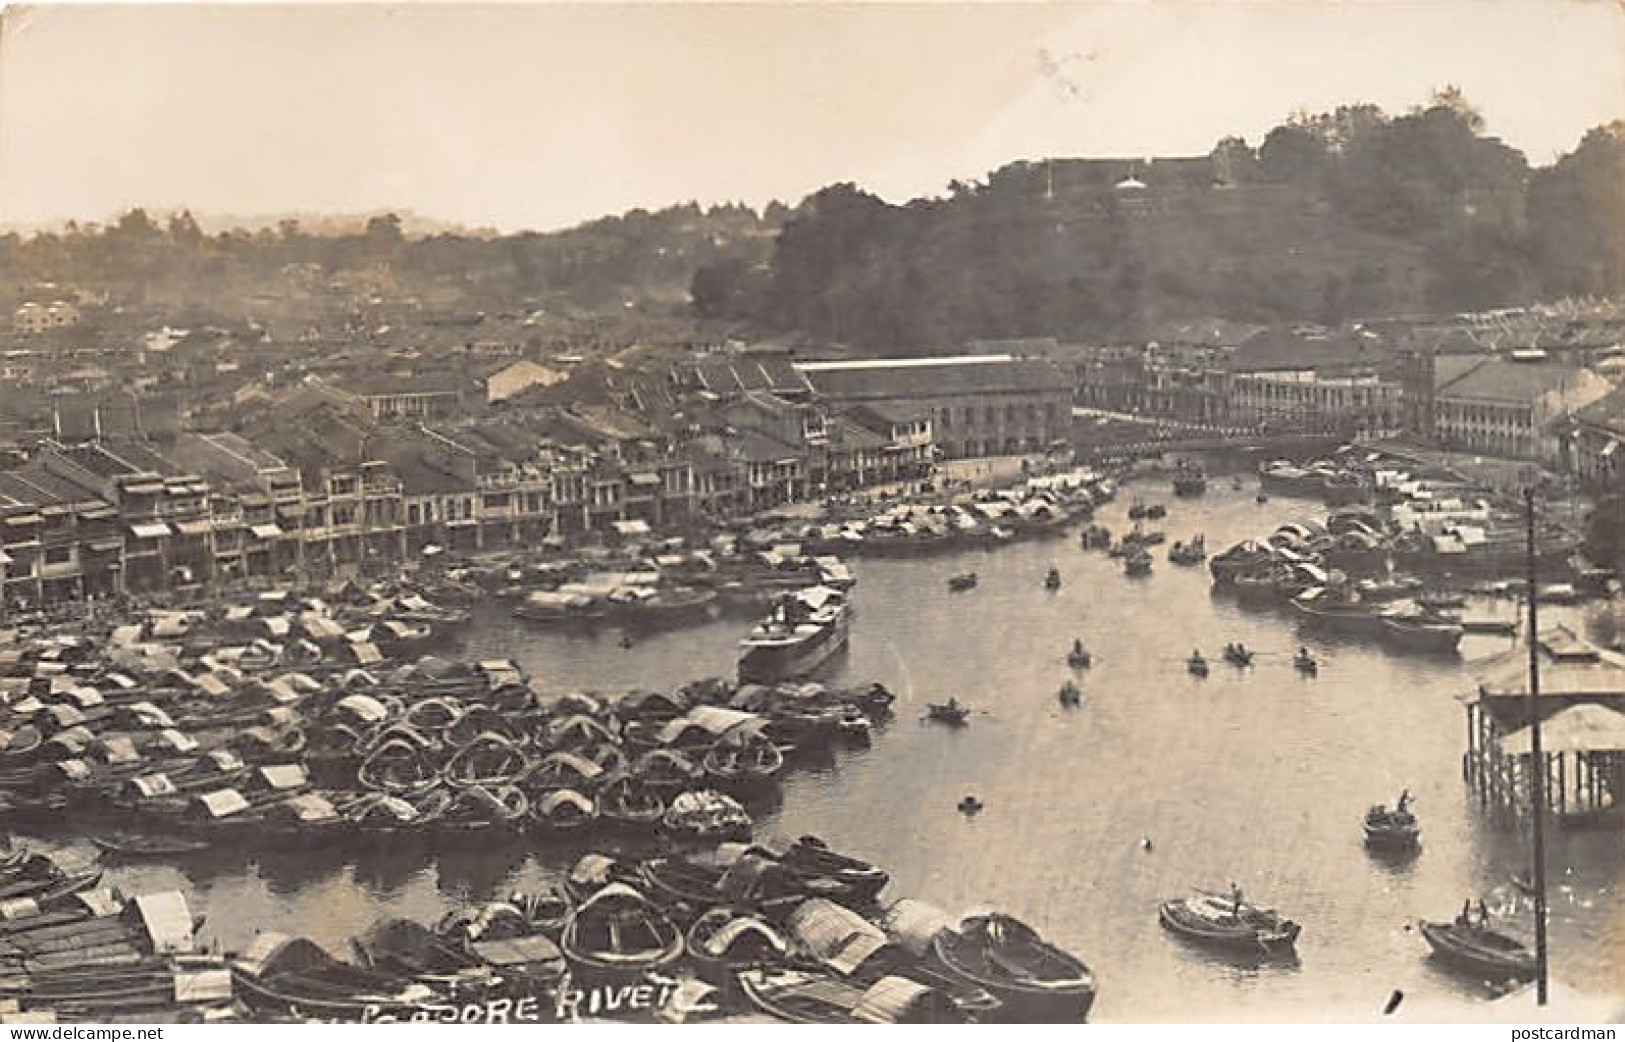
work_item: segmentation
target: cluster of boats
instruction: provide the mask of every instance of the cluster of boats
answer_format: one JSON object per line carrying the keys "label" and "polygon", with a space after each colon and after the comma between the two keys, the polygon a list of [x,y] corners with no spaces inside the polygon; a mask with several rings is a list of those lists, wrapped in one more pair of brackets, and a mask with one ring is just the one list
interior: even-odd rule
{"label": "cluster of boats", "polygon": [[[1145,529],[1137,522],[1132,529],[1114,541],[1111,531],[1103,525],[1091,524],[1080,532],[1080,547],[1085,550],[1103,549],[1108,555],[1122,560],[1125,573],[1130,576],[1149,575],[1155,563],[1149,548],[1165,543],[1167,537],[1162,531]],[[1208,558],[1204,535],[1197,533],[1191,539],[1175,541],[1166,553],[1170,563],[1183,566],[1197,566]]]}
{"label": "cluster of boats", "polygon": [[745,840],[632,858],[614,850],[585,853],[563,877],[541,889],[458,907],[433,924],[391,917],[374,922],[336,954],[310,939],[263,930],[240,952],[215,951],[196,937],[202,925],[179,891],[129,896],[97,886],[100,871],[65,868],[52,856],[20,849],[0,856],[0,1000],[10,1004],[6,1023],[111,1022],[545,1023],[604,1019],[691,1022],[755,1018],[802,1023],[1003,1023],[1083,1021],[1095,1000],[1095,979],[1087,966],[1011,915],[985,910],[956,917],[914,899],[882,900],[889,873],[808,835],[792,841]]}
{"label": "cluster of boats", "polygon": [[110,640],[101,632],[21,635],[0,651],[0,812],[13,819],[116,824],[124,831],[103,839],[110,849],[171,851],[195,842],[361,844],[524,832],[586,836],[596,830],[710,842],[749,831],[746,803],[773,789],[796,755],[867,740],[874,724],[888,717],[893,696],[879,685],[841,690],[818,684],[744,684],[719,680],[688,685],[674,692],[635,691],[616,697],[539,694],[512,661],[458,663],[431,656],[373,666],[300,670],[225,664],[217,655],[220,623],[198,622],[176,636]]}
{"label": "cluster of boats", "polygon": [[[1159,919],[1164,927],[1187,941],[1243,958],[1258,960],[1292,958],[1302,926],[1276,910],[1247,902],[1240,888],[1233,884],[1228,892],[1198,889],[1193,896],[1167,901],[1159,907]],[[1530,979],[1535,973],[1535,957],[1521,941],[1493,927],[1486,907],[1480,901],[1476,917],[1470,901],[1452,922],[1422,921],[1420,931],[1435,956],[1445,964],[1479,981],[1503,982]],[[1407,790],[1392,807],[1374,804],[1361,822],[1367,847],[1385,854],[1413,852],[1419,847],[1420,828]]]}
{"label": "cluster of boats", "polygon": [[1111,499],[1116,492],[1112,481],[1099,473],[1083,472],[1029,479],[1009,488],[979,491],[968,498],[897,503],[872,513],[756,527],[742,537],[753,543],[795,543],[812,553],[848,556],[895,556],[1003,545],[1022,538],[1060,535],[1073,522],[1091,515],[1096,506]]}
{"label": "cluster of boats", "polygon": [[1324,528],[1306,523],[1285,524],[1265,540],[1242,542],[1214,556],[1209,563],[1216,589],[1254,605],[1278,607],[1290,611],[1303,626],[1323,632],[1370,637],[1399,652],[1454,653],[1468,627],[1461,615],[1441,599],[1428,597],[1423,581],[1399,575],[1355,580],[1328,563],[1327,542],[1335,543],[1339,532],[1350,532],[1362,522],[1346,515],[1333,515]]}
{"label": "cluster of boats", "polygon": [[807,554],[799,544],[783,543],[758,547],[723,538],[715,550],[652,555],[619,561],[621,568],[609,568],[601,561],[594,570],[551,568],[532,581],[503,588],[499,594],[519,600],[512,614],[532,622],[555,625],[615,625],[623,628],[660,629],[705,622],[733,609],[757,608],[786,591],[819,584],[845,590],[856,584],[847,565],[834,554]]}
{"label": "cluster of boats", "polygon": [[[1229,642],[1223,647],[1222,656],[1225,662],[1240,669],[1252,667],[1257,652],[1240,642]],[[1319,661],[1306,647],[1299,647],[1292,657],[1292,664],[1295,670],[1306,676],[1318,675]],[[1188,672],[1197,678],[1206,678],[1210,672],[1209,662],[1200,649],[1195,649],[1185,661]]]}
{"label": "cluster of boats", "polygon": [[0,1016],[7,1023],[48,1023],[59,1021],[106,1023],[122,1021],[207,1023],[238,1019],[241,1011],[235,1000],[232,968],[224,956],[206,951],[196,940],[198,925],[183,894],[171,890],[128,897],[113,888],[96,888],[100,871],[72,890],[27,888],[15,879],[49,857],[20,849],[0,859],[0,876],[7,891],[20,894],[6,901],[6,915],[0,919],[0,1000],[10,1011]]}

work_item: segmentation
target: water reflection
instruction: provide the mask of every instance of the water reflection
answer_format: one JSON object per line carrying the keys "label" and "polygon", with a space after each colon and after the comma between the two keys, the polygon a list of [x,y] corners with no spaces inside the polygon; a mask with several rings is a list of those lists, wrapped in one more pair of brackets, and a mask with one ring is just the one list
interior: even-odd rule
{"label": "water reflection", "polygon": [[[1469,636],[1460,659],[1402,656],[1334,635],[1301,631],[1291,615],[1210,594],[1206,570],[1171,567],[1160,550],[1151,576],[1129,583],[1117,561],[1079,549],[1075,538],[919,559],[859,560],[852,645],[832,674],[855,682],[882,681],[898,695],[895,720],[875,729],[870,748],[842,748],[795,765],[782,793],[752,807],[767,834],[815,834],[884,865],[893,875],[889,895],[919,897],[953,911],[989,905],[1013,912],[1088,960],[1103,980],[1095,1017],[1105,1020],[1251,1019],[1307,1009],[1316,1017],[1379,1012],[1396,987],[1412,1002],[1431,994],[1478,995],[1478,985],[1434,970],[1414,922],[1453,916],[1464,898],[1482,896],[1513,931],[1530,925],[1528,906],[1507,875],[1528,865],[1524,838],[1489,828],[1460,780],[1465,724],[1460,697],[1472,688],[1472,663],[1507,647],[1506,638]],[[305,933],[332,949],[382,915],[436,920],[453,904],[546,885],[577,859],[585,844],[480,840],[367,850],[213,852],[166,866],[116,866],[109,875],[128,889],[188,885],[214,936],[240,946],[257,927]],[[688,630],[641,634],[624,650],[617,631],[564,633],[529,627],[487,604],[462,653],[473,658],[516,657],[551,690],[669,689],[699,677],[732,675],[743,619],[726,617]],[[1552,964],[1557,978],[1593,988],[1612,984],[1622,843],[1619,833],[1553,836]],[[1232,882],[1304,925],[1297,966],[1240,966],[1176,942],[1157,922],[1158,904],[1195,886],[1220,887]],[[1198,501],[1138,491],[1169,503],[1168,544],[1203,533],[1211,550],[1324,511],[1318,505],[1216,487]],[[1416,796],[1425,847],[1405,862],[1366,853],[1359,826],[1368,807],[1404,788]],[[954,696],[979,710],[962,730],[925,722],[926,704]],[[1217,654],[1231,640],[1258,651],[1250,669],[1230,668]],[[1069,670],[1065,652],[1080,637],[1096,657],[1090,670]],[[1291,655],[1303,643],[1321,660],[1318,677],[1298,674]],[[1183,660],[1197,646],[1214,662],[1209,678],[1189,677]],[[1055,691],[1070,676],[1083,688],[1082,706],[1063,711]],[[976,570],[977,588],[950,596],[947,577]],[[1102,511],[1104,524],[1126,531],[1123,503]],[[1062,572],[1062,589],[1048,594],[1042,580],[1052,564]],[[974,817],[956,809],[968,792],[985,803]]]}

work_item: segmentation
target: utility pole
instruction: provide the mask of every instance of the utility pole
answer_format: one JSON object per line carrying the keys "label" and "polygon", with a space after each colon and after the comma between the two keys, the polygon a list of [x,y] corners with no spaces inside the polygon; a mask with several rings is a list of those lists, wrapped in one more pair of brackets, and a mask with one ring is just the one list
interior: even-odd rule
{"label": "utility pole", "polygon": [[1536,953],[1537,966],[1536,995],[1537,1005],[1546,1006],[1548,996],[1548,977],[1546,867],[1544,835],[1546,766],[1541,743],[1540,714],[1538,611],[1537,604],[1534,488],[1532,484],[1525,487],[1527,592],[1528,602],[1529,694],[1528,699],[1531,744],[1533,835],[1533,870]]}

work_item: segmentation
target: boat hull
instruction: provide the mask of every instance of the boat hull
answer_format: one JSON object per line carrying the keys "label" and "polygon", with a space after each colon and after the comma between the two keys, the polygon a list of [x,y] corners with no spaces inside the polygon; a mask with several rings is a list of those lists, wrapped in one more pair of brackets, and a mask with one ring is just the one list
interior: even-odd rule
{"label": "boat hull", "polygon": [[1448,965],[1473,974],[1478,980],[1520,980],[1534,978],[1537,969],[1535,957],[1520,945],[1500,935],[1493,935],[1509,946],[1500,950],[1493,950],[1463,939],[1456,925],[1423,921],[1419,929],[1437,957]]}
{"label": "boat hull", "polygon": [[1159,908],[1159,919],[1166,929],[1186,940],[1219,951],[1245,955],[1289,956],[1293,951],[1299,931],[1297,924],[1286,922],[1271,930],[1238,928],[1226,929],[1207,923],[1187,910],[1183,901],[1168,901]]}
{"label": "boat hull", "polygon": [[1456,652],[1463,634],[1463,629],[1458,625],[1416,625],[1385,619],[1381,623],[1381,634],[1386,644],[1397,650],[1422,654],[1448,655]]}
{"label": "boat hull", "polygon": [[845,647],[849,636],[849,612],[841,611],[831,623],[800,641],[790,644],[748,647],[739,660],[739,679],[744,682],[770,683],[809,673],[821,666]]}

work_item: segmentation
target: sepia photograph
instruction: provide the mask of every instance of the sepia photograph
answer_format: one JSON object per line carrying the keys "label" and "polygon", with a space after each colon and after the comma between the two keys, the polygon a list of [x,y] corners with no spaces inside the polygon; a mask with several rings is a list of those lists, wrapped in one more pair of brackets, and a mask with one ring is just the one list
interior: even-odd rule
{"label": "sepia photograph", "polygon": [[1055,0],[1051,2],[308,2],[0,5],[0,1027],[9,1038],[85,1038],[60,1025],[374,1025],[1010,1025],[1488,1025],[1498,1038],[1609,1038],[1625,1007],[1625,3],[1614,0]]}

